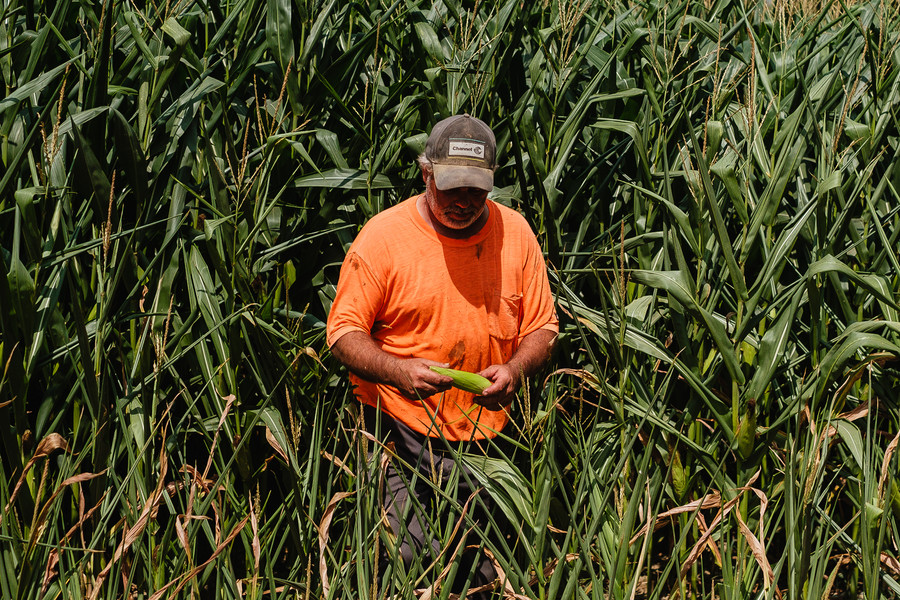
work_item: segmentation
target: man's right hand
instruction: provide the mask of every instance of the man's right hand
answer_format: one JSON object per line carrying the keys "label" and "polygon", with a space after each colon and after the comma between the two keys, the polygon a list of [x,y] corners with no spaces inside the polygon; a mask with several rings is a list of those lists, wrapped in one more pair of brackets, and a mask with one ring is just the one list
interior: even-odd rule
{"label": "man's right hand", "polygon": [[383,351],[372,337],[362,332],[354,331],[341,336],[331,347],[332,352],[338,360],[358,376],[368,381],[394,386],[403,394],[411,399],[421,399],[447,390],[451,387],[452,379],[432,371],[429,366],[448,366],[447,364],[421,358],[398,358]]}
{"label": "man's right hand", "polygon": [[447,367],[447,364],[420,358],[412,358],[408,359],[397,359],[397,374],[392,383],[397,388],[407,397],[411,399],[421,399],[450,389],[453,379],[447,376],[441,375],[429,368],[429,366],[438,366]]}

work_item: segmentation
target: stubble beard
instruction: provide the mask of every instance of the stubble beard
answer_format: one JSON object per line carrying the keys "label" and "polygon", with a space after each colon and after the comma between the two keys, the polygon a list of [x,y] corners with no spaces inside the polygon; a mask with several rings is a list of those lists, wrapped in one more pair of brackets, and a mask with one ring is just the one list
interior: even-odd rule
{"label": "stubble beard", "polygon": [[[428,210],[431,214],[433,219],[446,228],[456,230],[462,230],[474,224],[485,210],[486,206],[482,205],[481,210],[469,213],[461,213],[450,208],[442,208],[437,201],[433,190],[426,188],[426,205]],[[464,216],[464,220],[459,219]]]}

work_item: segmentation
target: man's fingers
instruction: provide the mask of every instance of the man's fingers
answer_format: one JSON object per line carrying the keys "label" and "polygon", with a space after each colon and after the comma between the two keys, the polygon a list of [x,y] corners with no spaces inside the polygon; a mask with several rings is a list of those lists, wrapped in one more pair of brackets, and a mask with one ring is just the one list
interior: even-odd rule
{"label": "man's fingers", "polygon": [[512,396],[503,396],[501,397],[486,398],[484,397],[475,397],[474,402],[479,405],[490,411],[499,411],[505,409],[511,404]]}
{"label": "man's fingers", "polygon": [[433,385],[442,387],[443,388],[449,388],[454,380],[447,376],[439,374],[429,369],[429,372],[425,380]]}
{"label": "man's fingers", "polygon": [[492,385],[485,389],[481,395],[483,397],[489,397],[495,395],[504,391],[505,389],[505,385],[501,385],[496,382],[495,381]]}

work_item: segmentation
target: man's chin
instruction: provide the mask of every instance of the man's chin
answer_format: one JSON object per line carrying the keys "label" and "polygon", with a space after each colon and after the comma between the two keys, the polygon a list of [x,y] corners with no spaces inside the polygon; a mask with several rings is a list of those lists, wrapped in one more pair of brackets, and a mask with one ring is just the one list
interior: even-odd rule
{"label": "man's chin", "polygon": [[455,229],[459,230],[468,227],[474,223],[477,217],[473,216],[463,219],[459,219],[448,216],[445,215],[444,219],[442,224],[447,227],[451,229]]}

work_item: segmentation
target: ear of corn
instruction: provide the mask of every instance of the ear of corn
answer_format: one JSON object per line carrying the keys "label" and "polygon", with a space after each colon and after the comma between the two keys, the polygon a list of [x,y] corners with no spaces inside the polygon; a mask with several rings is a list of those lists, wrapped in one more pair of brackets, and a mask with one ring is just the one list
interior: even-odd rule
{"label": "ear of corn", "polygon": [[489,380],[480,375],[464,371],[441,367],[433,366],[429,366],[432,370],[442,375],[453,378],[452,386],[465,391],[478,395],[482,394],[491,384]]}
{"label": "ear of corn", "polygon": [[738,429],[737,440],[739,454],[744,460],[748,459],[754,450],[756,434],[756,413],[755,406],[756,402],[753,398],[747,401],[745,410]]}
{"label": "ear of corn", "polygon": [[680,454],[676,448],[671,451],[671,482],[677,498],[679,499],[683,498],[687,490],[688,484],[688,475],[680,457]]}

